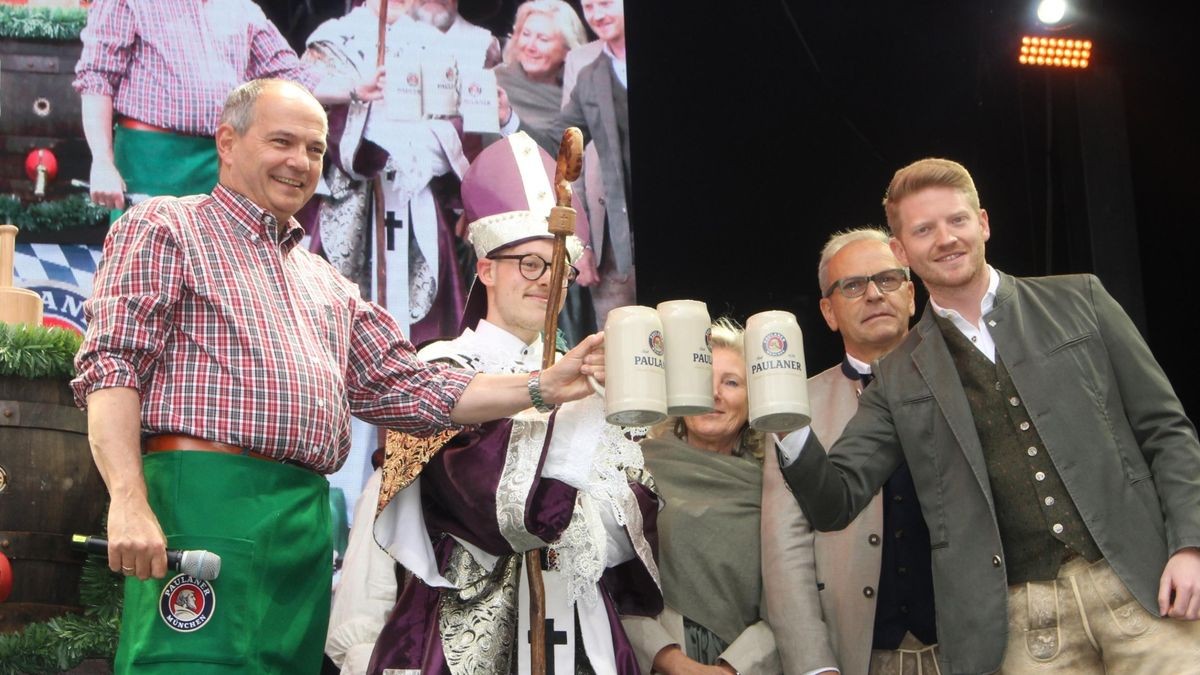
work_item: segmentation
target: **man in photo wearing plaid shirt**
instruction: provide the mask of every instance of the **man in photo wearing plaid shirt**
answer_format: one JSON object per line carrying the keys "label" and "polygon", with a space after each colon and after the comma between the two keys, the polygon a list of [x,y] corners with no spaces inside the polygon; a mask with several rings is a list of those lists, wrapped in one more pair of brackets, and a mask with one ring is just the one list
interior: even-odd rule
{"label": "man in photo wearing plaid shirt", "polygon": [[226,95],[236,86],[256,78],[278,77],[313,86],[313,77],[262,10],[252,0],[95,0],[89,10],[87,25],[81,35],[83,46],[73,86],[80,93],[84,131],[92,159],[90,178],[92,201],[117,212],[125,208],[125,194],[182,196],[209,192],[217,182],[217,159],[213,139]]}

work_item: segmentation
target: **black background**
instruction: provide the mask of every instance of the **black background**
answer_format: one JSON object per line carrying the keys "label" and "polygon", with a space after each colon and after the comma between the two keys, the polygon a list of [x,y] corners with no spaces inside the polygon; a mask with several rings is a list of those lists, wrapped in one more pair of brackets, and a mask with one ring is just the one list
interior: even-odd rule
{"label": "black background", "polygon": [[[840,359],[840,340],[825,327],[817,308],[816,265],[820,247],[832,231],[884,222],[881,196],[894,170],[924,156],[945,156],[971,169],[993,229],[987,259],[1004,272],[1023,275],[1095,272],[1138,321],[1189,411],[1200,411],[1200,388],[1192,377],[1191,348],[1198,339],[1192,271],[1196,258],[1193,240],[1200,111],[1193,72],[1200,61],[1190,40],[1194,28],[1174,3],[1088,0],[1076,25],[1053,33],[1036,29],[1032,0],[863,1],[760,0],[714,3],[626,0],[633,168],[631,214],[635,224],[640,302],[650,305],[674,297],[705,300],[713,317],[726,313],[740,320],[765,308],[796,312],[805,334],[810,371],[817,372]],[[1093,67],[1088,71],[1050,71],[1019,66],[1016,59],[1022,33],[1093,39]],[[337,13],[340,3],[263,2],[268,11],[299,45],[315,23],[305,25],[305,8]],[[462,14],[502,35],[511,24],[515,0],[461,0]],[[1079,121],[1097,110],[1113,119],[1097,138],[1085,143]],[[1096,193],[1128,197],[1129,208],[1110,207]],[[1106,97],[1087,92],[1096,81],[1115,82]],[[1107,208],[1118,218],[1093,219]]]}
{"label": "black background", "polygon": [[[1190,361],[1200,307],[1188,282],[1195,257],[1192,217],[1197,191],[1198,113],[1190,23],[1165,4],[1091,2],[1089,17],[1059,35],[1094,39],[1093,72],[1035,70],[1016,63],[1021,34],[1033,25],[1032,2],[813,2],[768,0],[708,7],[695,4],[628,1],[626,7],[629,42],[631,124],[639,299],[643,304],[683,297],[707,300],[711,314],[729,313],[740,319],[765,308],[795,311],[804,330],[810,370],[816,373],[840,359],[840,342],[819,317],[815,263],[827,235],[842,228],[884,223],[881,196],[895,169],[924,156],[945,156],[970,168],[993,227],[987,258],[998,269],[1021,276],[1096,271],[1118,299],[1146,317],[1143,330],[1189,411],[1200,411],[1200,396]],[[1123,183],[1099,188],[1132,194],[1134,251],[1096,251],[1085,244],[1089,224],[1082,182],[1081,105],[1116,106],[1126,120],[1092,154],[1128,154]],[[1120,87],[1111,99],[1082,98],[1079,79],[1114,75]],[[1093,262],[1099,253],[1119,261],[1100,270]],[[1127,269],[1140,276],[1142,288],[1125,280]]]}

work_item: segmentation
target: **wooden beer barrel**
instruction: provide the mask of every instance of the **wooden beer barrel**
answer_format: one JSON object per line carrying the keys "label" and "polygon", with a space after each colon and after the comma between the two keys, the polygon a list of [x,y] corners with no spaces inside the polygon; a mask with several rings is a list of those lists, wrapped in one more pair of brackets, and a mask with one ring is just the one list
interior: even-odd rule
{"label": "wooden beer barrel", "polygon": [[58,177],[47,182],[45,198],[53,200],[80,191],[70,186],[71,178],[88,180],[90,168],[90,154],[83,135],[80,98],[71,85],[82,46],[80,41],[22,40],[0,37],[0,149],[0,193],[18,195],[24,199],[33,199],[34,182],[25,175],[25,157],[36,148],[49,148],[58,159]]}
{"label": "wooden beer barrel", "polygon": [[10,559],[13,569],[13,593],[0,606],[0,632],[16,632],[29,623],[79,610],[79,582],[84,556],[69,549],[70,534],[98,534],[106,504],[106,490],[91,455],[87,439],[86,415],[75,407],[66,381],[0,377],[0,550]]}

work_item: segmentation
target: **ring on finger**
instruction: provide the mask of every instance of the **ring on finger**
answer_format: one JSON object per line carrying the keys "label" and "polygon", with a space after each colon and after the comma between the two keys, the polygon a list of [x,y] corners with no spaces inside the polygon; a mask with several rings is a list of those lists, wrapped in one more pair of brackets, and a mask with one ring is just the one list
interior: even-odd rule
{"label": "ring on finger", "polygon": [[121,566],[121,570],[126,573],[131,573],[135,571],[134,567]]}

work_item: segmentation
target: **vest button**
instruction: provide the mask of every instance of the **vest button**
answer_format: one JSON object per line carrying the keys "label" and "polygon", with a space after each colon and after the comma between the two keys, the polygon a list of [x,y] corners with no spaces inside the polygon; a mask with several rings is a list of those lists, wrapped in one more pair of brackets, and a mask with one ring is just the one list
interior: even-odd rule
{"label": "vest button", "polygon": [[1019,424],[1019,426],[1020,430],[1025,431],[1029,430],[1030,426],[1029,421],[1025,421]]}
{"label": "vest button", "polygon": [[868,598],[873,598],[875,594],[875,590],[872,587],[868,586],[863,588],[863,595]]}
{"label": "vest button", "polygon": [[1027,450],[1027,455],[1031,457],[1036,456],[1038,451],[1036,447],[1031,446]]}
{"label": "vest button", "polygon": [[1048,506],[1053,506],[1055,503],[1055,498],[1051,496],[1047,496],[1044,501],[1045,505]]}
{"label": "vest button", "polygon": [[1002,564],[1002,558],[998,555],[993,555],[992,561],[993,567],[999,568]]}
{"label": "vest button", "polygon": [[1037,471],[1034,476],[1037,481],[1044,481],[1046,477],[1045,473],[1041,471]]}
{"label": "vest button", "polygon": [[1051,527],[1052,531],[1056,534],[1062,534],[1064,530],[1064,526],[1060,523],[1056,523]]}
{"label": "vest button", "polygon": [[875,534],[870,534],[868,537],[868,543],[873,546],[879,545],[880,539],[879,535]]}

